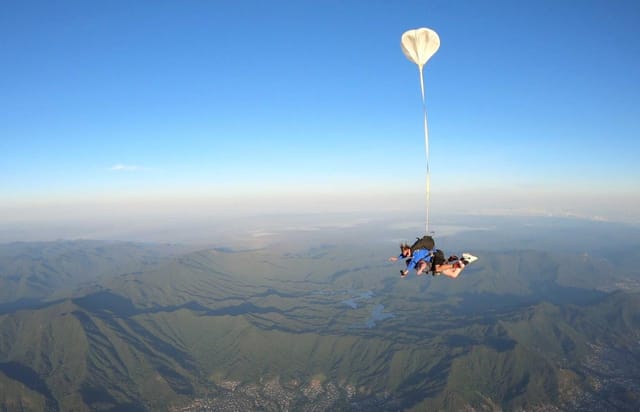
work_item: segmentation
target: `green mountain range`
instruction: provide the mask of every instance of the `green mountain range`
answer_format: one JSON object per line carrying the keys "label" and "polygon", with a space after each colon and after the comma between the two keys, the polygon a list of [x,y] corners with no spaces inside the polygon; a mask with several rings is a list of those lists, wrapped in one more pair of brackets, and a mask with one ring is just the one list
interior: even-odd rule
{"label": "green mountain range", "polygon": [[[5,309],[0,316],[0,404],[6,411],[103,411],[286,410],[640,410],[640,277],[629,259],[621,264],[588,255],[535,251],[480,251],[481,258],[455,280],[431,276],[399,278],[383,244],[347,249],[339,245],[249,250],[207,249],[193,252],[176,247],[117,243],[64,241],[1,246],[0,272],[5,302],[14,304],[20,298],[29,298],[28,304]],[[11,298],[10,286],[20,291]]]}
{"label": "green mountain range", "polygon": [[131,272],[138,272],[166,261],[177,254],[183,253],[188,250],[185,246],[145,244],[126,242],[83,241],[29,242],[17,242],[0,245],[0,312],[9,311],[48,299],[65,296],[82,284],[92,284],[97,278]]}

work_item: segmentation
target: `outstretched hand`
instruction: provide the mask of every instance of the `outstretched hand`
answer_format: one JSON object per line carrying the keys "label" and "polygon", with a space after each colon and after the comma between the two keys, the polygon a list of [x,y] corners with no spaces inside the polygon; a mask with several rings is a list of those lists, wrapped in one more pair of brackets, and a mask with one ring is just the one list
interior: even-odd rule
{"label": "outstretched hand", "polygon": [[388,258],[388,260],[394,262],[398,260],[399,259],[395,256],[391,256],[393,257]]}

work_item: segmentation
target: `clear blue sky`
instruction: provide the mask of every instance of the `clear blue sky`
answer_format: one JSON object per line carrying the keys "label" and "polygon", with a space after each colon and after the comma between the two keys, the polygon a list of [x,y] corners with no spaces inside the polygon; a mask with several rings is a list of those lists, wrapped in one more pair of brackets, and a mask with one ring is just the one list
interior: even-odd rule
{"label": "clear blue sky", "polygon": [[26,1],[5,2],[0,15],[0,201],[15,205],[135,196],[244,195],[271,191],[321,193],[358,191],[411,193],[424,191],[424,155],[418,71],[400,52],[400,35],[409,28],[430,27],[440,34],[441,48],[424,69],[431,144],[432,185],[441,203],[447,189],[484,191],[508,198],[513,193],[561,192],[565,196],[588,193],[600,199],[614,192],[632,208],[640,206],[640,2],[635,0],[435,1],[327,0],[319,1]]}

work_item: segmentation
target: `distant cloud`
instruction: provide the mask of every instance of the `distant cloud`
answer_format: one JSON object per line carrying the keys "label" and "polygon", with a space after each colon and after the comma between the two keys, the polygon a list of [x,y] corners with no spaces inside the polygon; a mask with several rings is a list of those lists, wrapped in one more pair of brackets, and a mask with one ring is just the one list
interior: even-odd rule
{"label": "distant cloud", "polygon": [[142,166],[134,165],[114,164],[116,165],[111,166],[109,170],[118,172],[137,171],[141,171],[146,169]]}

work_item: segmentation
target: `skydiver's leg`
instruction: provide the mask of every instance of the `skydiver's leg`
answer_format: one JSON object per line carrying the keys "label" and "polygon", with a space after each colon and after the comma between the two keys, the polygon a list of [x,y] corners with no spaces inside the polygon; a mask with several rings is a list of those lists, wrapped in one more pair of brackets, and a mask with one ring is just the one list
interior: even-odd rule
{"label": "skydiver's leg", "polygon": [[457,262],[453,262],[455,263],[449,263],[437,264],[436,267],[436,271],[439,272],[446,270],[454,269],[458,267]]}
{"label": "skydiver's leg", "polygon": [[449,277],[453,278],[457,278],[464,269],[468,264],[478,260],[478,258],[468,253],[462,253],[462,259],[460,259],[456,256],[449,256],[448,263],[440,265],[436,265],[436,270],[442,274]]}
{"label": "skydiver's leg", "polygon": [[436,269],[439,272],[446,276],[453,278],[457,278],[459,275],[464,269],[464,265],[460,263],[460,264],[457,262],[453,264],[448,264],[438,265]]}
{"label": "skydiver's leg", "polygon": [[416,266],[416,272],[417,276],[421,276],[423,273],[427,268],[427,262],[424,261],[424,260],[420,260]]}
{"label": "skydiver's leg", "polygon": [[464,269],[464,267],[460,267],[458,268],[450,268],[442,270],[441,273],[446,276],[453,278],[457,278]]}

